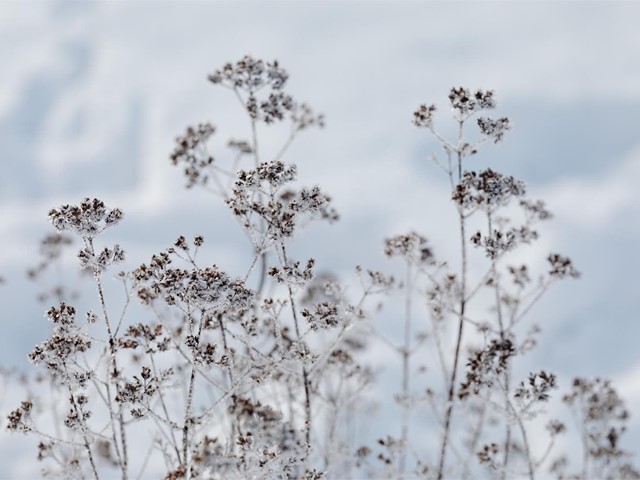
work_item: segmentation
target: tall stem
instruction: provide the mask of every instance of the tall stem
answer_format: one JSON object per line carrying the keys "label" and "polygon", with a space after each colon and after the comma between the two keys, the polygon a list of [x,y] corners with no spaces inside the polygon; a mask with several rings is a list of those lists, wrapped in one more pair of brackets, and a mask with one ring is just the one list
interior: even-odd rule
{"label": "tall stem", "polygon": [[404,476],[406,465],[409,431],[409,397],[410,393],[409,388],[411,340],[411,312],[412,290],[411,265],[407,261],[405,309],[404,340],[404,345],[401,350],[403,363],[402,384],[402,422],[401,433],[402,451],[400,459],[399,469],[401,478]]}
{"label": "tall stem", "polygon": [[[82,414],[79,409],[71,387],[67,379],[66,383],[70,398],[70,402],[76,416],[81,424],[83,440],[84,445],[87,452],[88,457],[92,470],[92,472],[96,480],[99,480],[99,476],[96,467],[95,463],[86,432],[86,424],[83,418]],[[67,366],[65,361],[63,361],[63,365],[64,371],[66,376],[69,377]]]}
{"label": "tall stem", "polygon": [[[227,365],[227,369],[230,385],[230,389],[233,389],[235,385],[234,372],[233,374],[234,359],[231,351],[228,345],[225,328],[222,317],[222,314],[217,314],[218,325],[220,329],[225,354],[229,357],[229,361]],[[231,440],[230,444],[232,448],[235,448],[236,440],[236,435],[242,433],[239,421],[234,421],[231,426],[232,430],[231,435]],[[238,399],[236,395],[232,395],[232,401],[234,413],[238,411]]]}
{"label": "tall stem", "polygon": [[[535,480],[534,468],[532,460],[530,448],[526,431],[524,424],[522,420],[519,415],[515,415],[518,425],[521,431],[523,441],[524,451],[527,460],[528,470],[528,474],[529,480]],[[511,404],[509,404],[513,410],[515,413],[515,410]]]}
{"label": "tall stem", "polygon": [[[260,270],[257,288],[256,289],[256,297],[259,299],[264,288],[267,268],[267,252],[260,252],[258,247],[256,244],[256,255],[260,255]],[[256,120],[252,118],[251,121],[251,125],[253,149],[255,166],[256,168],[260,165],[259,147],[258,143],[257,126]],[[263,226],[266,223],[262,220]],[[259,200],[261,200],[261,195],[259,195]]]}
{"label": "tall stem", "polygon": [[588,480],[589,476],[589,447],[586,417],[585,413],[587,408],[584,399],[584,395],[580,395],[580,400],[581,406],[580,410],[582,417],[581,425],[582,429],[581,434],[581,438],[583,449],[583,468],[582,479]]}
{"label": "tall stem", "polygon": [[[442,480],[446,463],[446,457],[449,441],[454,402],[455,387],[464,327],[464,320],[466,308],[466,288],[467,266],[467,252],[466,241],[465,218],[464,212],[462,206],[458,206],[458,212],[460,229],[461,251],[461,285],[458,329],[455,349],[453,366],[451,371],[445,416],[443,437],[441,446],[437,476],[437,480]],[[461,143],[463,126],[464,120],[459,120],[459,138],[457,150],[457,159],[458,181],[460,181],[462,176],[462,160],[463,156]]]}
{"label": "tall stem", "polygon": [[[503,343],[505,339],[505,330],[502,312],[500,285],[497,276],[496,258],[491,258],[491,269],[495,298],[495,303],[499,329],[500,338]],[[506,480],[506,474],[509,460],[511,439],[511,426],[507,417],[505,428],[505,445],[503,461],[503,468],[501,474],[502,480]],[[504,373],[504,396],[505,408],[507,412],[510,404],[509,396],[510,388],[510,380],[509,365],[507,364]],[[487,211],[487,215],[488,235],[492,235],[493,228],[491,211]]]}
{"label": "tall stem", "polygon": [[[308,449],[310,445],[311,423],[311,409],[310,386],[309,375],[306,367],[303,361],[302,372],[303,382],[305,394],[305,438]],[[298,343],[298,348],[303,359],[304,357],[304,352],[302,349],[302,338],[296,309],[291,285],[287,283],[288,294]],[[288,262],[285,245],[281,242],[281,249],[283,257],[284,266],[288,267]]]}
{"label": "tall stem", "polygon": [[[189,444],[190,425],[193,421],[191,413],[193,400],[193,396],[195,381],[195,377],[197,369],[195,358],[192,358],[192,362],[185,411],[183,430],[183,440],[182,444],[183,454],[183,464],[185,468],[185,474],[188,479],[190,475],[188,450]],[[201,315],[198,328],[198,332],[196,337],[195,348],[199,347],[202,328],[204,321],[204,312],[201,312]]]}
{"label": "tall stem", "polygon": [[[101,280],[101,272],[95,267],[93,272],[96,283],[100,303],[107,331],[111,365],[111,371],[108,375],[113,376],[114,383],[116,388],[116,394],[120,394],[119,368],[118,368],[116,352],[116,340],[112,330],[106,305],[104,291]],[[121,453],[120,465],[122,473],[122,479],[127,480],[128,476],[128,457],[124,418],[122,404],[118,404],[117,422],[119,426],[120,440],[122,452]],[[110,379],[107,377],[106,385],[109,407],[108,405],[112,425],[114,445],[117,454],[119,451],[116,440],[114,413],[112,407],[110,391]],[[92,237],[85,237],[85,243],[91,254],[95,256],[95,252]]]}

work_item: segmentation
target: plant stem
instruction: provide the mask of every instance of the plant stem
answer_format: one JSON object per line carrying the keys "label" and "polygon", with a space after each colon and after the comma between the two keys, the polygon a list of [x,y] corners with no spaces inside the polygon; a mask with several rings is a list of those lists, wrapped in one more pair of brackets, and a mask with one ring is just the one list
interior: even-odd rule
{"label": "plant stem", "polygon": [[402,451],[399,465],[400,479],[404,476],[406,465],[406,454],[408,446],[409,418],[409,383],[411,347],[410,343],[411,337],[411,304],[412,298],[411,265],[407,261],[405,309],[404,344],[401,350],[403,367],[402,378],[402,422],[401,433]]}
{"label": "plant stem", "polygon": [[[195,382],[195,377],[197,369],[195,358],[192,358],[192,365],[189,382],[185,411],[183,431],[183,464],[185,468],[185,472],[186,478],[189,478],[190,473],[189,468],[189,459],[188,454],[190,426],[193,420],[191,417],[191,412],[193,400],[193,394]],[[201,334],[204,321],[204,312],[201,312],[197,335],[196,337],[195,348],[199,348]]]}
{"label": "plant stem", "polygon": [[[524,450],[525,455],[527,460],[528,470],[528,474],[529,480],[535,480],[534,470],[528,438],[526,432],[523,422],[519,415],[516,415],[516,419],[522,434]],[[515,411],[511,405],[511,408]]]}
{"label": "plant stem", "polygon": [[[465,229],[465,216],[461,205],[458,210],[460,230],[461,248],[461,279],[460,306],[458,328],[454,357],[453,367],[451,372],[445,416],[444,429],[437,473],[437,479],[442,480],[446,463],[446,455],[448,447],[453,410],[455,387],[464,327],[464,321],[466,306],[466,287],[467,265],[466,230]],[[461,144],[463,125],[463,121],[459,120],[459,144],[456,152],[457,158],[458,179],[460,182],[462,175],[462,151]]]}
{"label": "plant stem", "polygon": [[[505,339],[505,331],[500,294],[500,285],[497,276],[497,263],[496,258],[491,258],[491,272],[493,283],[495,298],[496,311],[498,322],[500,338],[503,343]],[[505,429],[505,445],[503,463],[503,469],[501,475],[502,480],[506,480],[506,475],[509,459],[511,439],[511,427],[507,418]],[[509,387],[510,381],[509,366],[508,364],[504,371],[504,379],[505,383],[504,388],[505,408],[508,412],[509,400]],[[491,211],[487,212],[488,235],[492,235],[493,228]]]}
{"label": "plant stem", "polygon": [[[293,291],[290,284],[287,283],[288,294],[298,343],[299,352],[303,359],[302,374],[305,393],[305,438],[308,449],[311,445],[310,441],[311,427],[311,409],[310,384],[308,372],[304,362],[305,353],[302,349],[302,340],[297,313],[293,296]],[[288,267],[288,261],[284,241],[281,244],[281,249],[283,256],[284,267]]]}
{"label": "plant stem", "polygon": [[[101,273],[97,268],[93,268],[93,272],[97,287],[100,302],[107,330],[112,372],[111,371],[116,389],[116,394],[120,393],[119,371],[116,354],[116,341],[112,330],[106,305],[104,291],[101,280]],[[122,455],[120,465],[122,472],[122,479],[127,480],[128,476],[128,457],[124,418],[123,413],[122,404],[118,404],[118,410],[117,417],[120,433],[120,439],[122,450]],[[109,408],[112,424],[114,424],[114,413],[111,406],[110,388],[109,390],[110,381],[108,377],[105,383],[109,400]],[[92,237],[86,237],[85,242],[92,255],[95,256],[95,252]],[[112,426],[114,437],[114,447],[118,450],[115,440],[115,425]]]}
{"label": "plant stem", "polygon": [[[87,453],[92,470],[92,472],[96,480],[99,480],[99,476],[96,467],[95,463],[86,433],[86,425],[79,410],[70,385],[67,380],[67,387],[70,397],[70,401],[72,405],[74,412],[82,426],[82,433],[84,445]],[[66,362],[63,361],[63,368],[66,375],[68,376]]]}

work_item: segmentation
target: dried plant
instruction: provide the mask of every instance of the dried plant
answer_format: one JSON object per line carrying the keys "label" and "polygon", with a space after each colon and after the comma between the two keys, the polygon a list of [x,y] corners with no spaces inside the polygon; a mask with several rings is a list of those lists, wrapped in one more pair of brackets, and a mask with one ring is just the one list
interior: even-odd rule
{"label": "dried plant", "polygon": [[[513,252],[538,239],[537,224],[552,217],[542,201],[528,199],[524,182],[492,170],[468,171],[465,163],[486,142],[499,143],[511,127],[510,120],[479,115],[496,107],[493,91],[453,88],[449,96],[458,138],[448,141],[434,129],[435,105],[422,105],[414,114],[414,124],[434,136],[443,148],[444,158],[433,158],[448,178],[459,227],[460,262],[437,258],[436,247],[416,231],[387,238],[383,253],[403,263],[404,279],[357,266],[354,272],[362,292],[356,293],[331,274],[317,273],[314,258],[293,259],[291,245],[308,221],[338,221],[330,196],[316,186],[297,186],[297,166],[283,161],[288,148],[303,130],[324,125],[324,117],[285,92],[288,74],[276,61],[270,63],[247,56],[212,72],[208,81],[232,91],[248,120],[251,138],[228,140],[228,152],[209,153],[209,140],[217,131],[209,122],[190,127],[178,139],[169,160],[183,171],[187,188],[205,188],[222,199],[250,242],[253,254],[239,277],[199,260],[206,247],[204,236],[178,236],[174,243],[131,271],[114,270],[127,257],[123,246],[103,244],[101,234],[124,219],[123,211],[94,198],[50,210],[49,219],[57,232],[42,242],[43,261],[28,274],[37,280],[76,242],[80,270],[94,283],[97,309],[79,313],[73,303],[76,291],[62,284],[45,290],[40,300],[56,302],[45,313],[52,326],[50,336],[28,353],[29,360],[44,372],[31,394],[8,415],[8,429],[38,436],[37,455],[46,474],[66,478],[306,478],[540,478],[550,472],[559,478],[639,478],[628,452],[619,447],[628,413],[609,381],[577,379],[563,401],[574,409],[584,450],[582,473],[567,477],[568,459],[556,456],[554,439],[568,428],[556,418],[547,420],[548,448],[539,452],[531,441],[531,425],[545,421],[544,407],[559,386],[557,376],[545,370],[532,371],[526,378],[515,378],[513,364],[534,347],[540,328],[526,323],[533,307],[556,280],[580,276],[569,258],[552,252],[542,273],[537,266],[513,262]],[[381,342],[397,354],[400,377],[398,430],[378,439],[353,436],[359,425],[372,421],[367,410],[376,376],[365,355],[371,342]],[[404,309],[400,344],[382,334],[371,300],[402,290]],[[259,141],[261,129],[278,124],[289,133],[278,151],[268,153]],[[124,288],[124,307],[116,312],[105,288],[105,279],[116,276]],[[424,358],[435,353],[439,367],[420,377]],[[424,434],[439,438],[436,450],[425,450]],[[50,404],[35,391],[50,387]],[[477,127],[475,141],[466,137],[473,122]],[[133,302],[141,306],[148,317],[132,312]],[[430,433],[413,425],[433,425]]]}

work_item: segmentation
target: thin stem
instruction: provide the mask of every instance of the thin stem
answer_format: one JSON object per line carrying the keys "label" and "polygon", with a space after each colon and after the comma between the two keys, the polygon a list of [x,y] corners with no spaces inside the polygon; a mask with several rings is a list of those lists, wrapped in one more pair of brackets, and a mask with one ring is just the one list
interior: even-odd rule
{"label": "thin stem", "polygon": [[[306,417],[305,424],[305,438],[308,449],[311,445],[310,441],[311,429],[311,409],[310,384],[308,372],[306,367],[303,362],[302,370],[302,374],[305,393],[305,413]],[[290,283],[287,283],[288,294],[297,338],[299,351],[304,360],[305,353],[302,349],[302,344],[300,328],[292,290]],[[288,261],[284,242],[281,242],[281,249],[285,268],[288,267]]]}
{"label": "thin stem", "polygon": [[[528,470],[528,475],[530,480],[535,480],[534,468],[532,460],[530,448],[526,431],[522,420],[520,416],[516,414],[515,417],[521,432],[525,454],[527,460]],[[512,404],[511,406],[512,410],[513,408]]]}
{"label": "thin stem", "polygon": [[[163,412],[165,417],[164,419],[169,426],[169,432],[171,439],[171,443],[177,456],[177,459],[180,464],[182,461],[178,444],[173,431],[173,423],[171,420],[166,404],[164,396],[162,389],[158,389],[158,394]],[[153,371],[154,376],[158,377],[158,371],[155,362],[153,354],[149,352],[149,357],[150,361]]]}
{"label": "thin stem", "polygon": [[[491,261],[491,273],[492,277],[495,297],[495,305],[498,321],[500,338],[503,343],[505,339],[505,331],[502,310],[502,306],[500,296],[500,285],[497,276],[497,260],[494,256]],[[501,472],[501,476],[502,480],[506,480],[506,474],[508,467],[511,439],[511,426],[508,420],[505,425],[505,444],[503,462],[504,467]],[[509,388],[510,382],[509,365],[504,370],[504,377],[505,385],[504,384],[505,409],[509,404]],[[487,211],[488,235],[492,235],[493,228],[491,211]]]}
{"label": "thin stem", "polygon": [[485,420],[487,408],[485,403],[480,407],[480,411],[478,414],[478,421],[475,428],[474,428],[468,449],[469,454],[466,458],[464,463],[464,467],[462,477],[465,479],[469,478],[469,465],[471,457],[475,456],[477,450],[477,446],[481,436],[483,429],[483,427]]}
{"label": "thin stem", "polygon": [[[191,414],[193,399],[193,394],[195,382],[195,378],[197,369],[195,358],[192,358],[191,363],[191,370],[185,410],[183,433],[183,443],[182,447],[183,451],[183,464],[186,470],[187,479],[189,476],[189,460],[188,453],[189,441],[190,425],[193,421]],[[204,312],[201,312],[198,328],[198,332],[195,339],[195,348],[199,347],[203,323]]]}
{"label": "thin stem", "polygon": [[293,128],[284,144],[280,150],[274,158],[274,161],[278,161],[282,158],[289,147],[291,145],[297,134],[298,130],[294,128]]}
{"label": "thin stem", "polygon": [[[108,335],[108,341],[112,370],[109,374],[113,376],[117,396],[120,392],[119,371],[117,362],[116,349],[116,340],[112,330],[106,305],[104,291],[101,280],[101,273],[97,268],[93,268],[93,272],[97,287],[99,298]],[[120,465],[122,472],[122,476],[123,480],[127,480],[128,476],[128,457],[124,418],[123,413],[122,404],[118,405],[117,421],[119,425],[121,449],[122,448]],[[114,446],[119,457],[120,456],[115,438],[116,438],[114,413],[111,407],[110,382],[108,377],[106,383],[107,394],[114,439]],[[93,256],[95,253],[92,237],[85,237],[85,243]]]}
{"label": "thin stem", "polygon": [[[267,252],[265,251],[259,252],[256,248],[256,255],[260,254],[260,275],[258,281],[259,282],[256,291],[256,296],[259,298],[264,287],[266,274],[267,262]],[[251,126],[253,150],[255,165],[257,167],[259,166],[260,162],[259,148],[257,130],[257,123],[255,119],[251,117]],[[260,194],[259,201],[262,200]]]}
{"label": "thin stem", "polygon": [[[222,314],[218,314],[217,317],[218,323],[221,333],[225,355],[229,358],[229,362],[227,364],[227,370],[231,389],[235,383],[233,369],[234,358],[228,345],[225,327],[222,318]],[[230,445],[235,446],[236,442],[236,433],[242,434],[239,422],[232,422],[231,429],[232,429]],[[235,412],[238,410],[237,405],[238,407],[237,395],[232,396],[233,411]]]}
{"label": "thin stem", "polygon": [[[80,411],[72,391],[71,385],[66,381],[68,390],[70,397],[70,401],[76,416],[81,423],[82,435],[85,449],[87,453],[92,470],[92,472],[96,480],[99,480],[99,477],[91,450],[86,433],[86,424]],[[66,375],[69,376],[67,370],[66,362],[63,361],[63,367]]]}
{"label": "thin stem", "polygon": [[589,454],[588,435],[586,425],[587,425],[585,412],[587,407],[586,407],[584,399],[584,395],[580,395],[580,399],[581,407],[580,411],[582,416],[581,427],[581,438],[583,449],[583,467],[582,480],[588,480],[588,475],[589,471],[588,467],[589,459]]}
{"label": "thin stem", "polygon": [[[446,455],[449,442],[449,438],[453,411],[454,398],[456,379],[465,322],[466,298],[467,254],[465,223],[465,216],[462,207],[459,205],[458,210],[460,230],[461,246],[461,281],[460,304],[459,318],[453,366],[452,368],[447,401],[443,437],[441,446],[437,476],[437,480],[442,480],[446,462]],[[458,147],[457,154],[458,181],[462,176],[462,151]],[[459,141],[462,137],[463,121],[459,121]]]}
{"label": "thin stem", "polygon": [[513,320],[511,326],[515,325],[517,323],[522,319],[544,294],[551,283],[551,281],[548,281],[540,286],[539,290],[532,300],[531,300]]}
{"label": "thin stem", "polygon": [[407,261],[405,308],[404,344],[401,350],[402,356],[402,422],[401,433],[402,451],[399,464],[400,478],[404,476],[406,465],[406,454],[408,446],[409,428],[409,383],[410,369],[411,341],[411,313],[412,291],[412,276],[411,264]]}

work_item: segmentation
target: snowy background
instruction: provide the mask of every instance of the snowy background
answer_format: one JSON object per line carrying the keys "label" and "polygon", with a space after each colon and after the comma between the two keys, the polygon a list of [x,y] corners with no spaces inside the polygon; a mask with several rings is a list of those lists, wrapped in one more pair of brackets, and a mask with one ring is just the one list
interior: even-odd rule
{"label": "snowy background", "polygon": [[[0,287],[0,366],[25,368],[27,352],[47,335],[49,326],[42,316],[45,307],[33,300],[38,288],[26,281],[24,270],[34,265],[40,237],[50,231],[46,215],[49,208],[95,196],[124,210],[127,218],[114,233],[135,266],[171,243],[178,234],[203,233],[218,265],[232,272],[246,262],[247,246],[221,203],[207,194],[184,190],[182,177],[168,162],[174,139],[187,125],[208,120],[218,126],[218,141],[248,135],[248,128],[229,93],[206,82],[208,72],[247,53],[268,60],[277,58],[290,74],[288,91],[326,114],[327,128],[301,135],[286,158],[298,164],[302,182],[321,185],[332,196],[342,218],[337,226],[316,225],[300,238],[299,251],[316,257],[323,268],[348,274],[356,264],[386,268],[381,246],[384,238],[413,228],[430,238],[439,254],[453,255],[446,180],[427,157],[439,147],[424,133],[411,125],[412,113],[421,102],[439,104],[437,123],[448,126],[446,96],[451,85],[495,89],[499,115],[509,115],[515,127],[499,146],[486,146],[475,161],[526,180],[532,197],[544,198],[556,217],[546,226],[541,246],[569,254],[583,274],[581,281],[559,284],[532,313],[544,330],[540,346],[529,356],[530,363],[558,372],[565,381],[575,375],[612,377],[634,414],[626,446],[640,445],[640,322],[638,316],[640,257],[640,141],[638,117],[640,110],[640,4],[632,2],[442,2],[137,2],[0,2],[0,275],[6,280]],[[2,432],[0,436],[0,479],[35,469],[20,439]],[[7,391],[0,393],[0,414],[10,409]]]}

